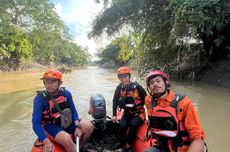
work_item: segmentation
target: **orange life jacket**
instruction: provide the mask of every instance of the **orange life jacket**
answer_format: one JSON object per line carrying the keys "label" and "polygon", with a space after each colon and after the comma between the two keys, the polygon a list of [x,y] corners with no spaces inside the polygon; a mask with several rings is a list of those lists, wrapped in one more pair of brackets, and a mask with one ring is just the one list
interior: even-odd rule
{"label": "orange life jacket", "polygon": [[138,87],[139,84],[135,82],[136,83],[133,83],[131,82],[128,88],[126,88],[123,86],[121,86],[120,97],[120,102],[123,102],[124,106],[122,108],[126,111],[128,111],[128,113],[133,114],[140,112],[144,113],[144,107],[143,109],[144,104],[145,103],[141,101],[140,95],[137,87]]}
{"label": "orange life jacket", "polygon": [[[59,125],[60,121],[60,117],[61,115],[60,113],[55,106],[50,96],[46,91],[38,91],[38,94],[42,95],[49,103],[49,109],[43,110],[42,115],[42,124],[53,123],[58,123]],[[60,96],[56,98],[55,99],[55,100],[57,104],[60,108],[62,110],[67,109],[65,108],[69,108],[68,102],[67,101],[67,97],[64,96],[65,88],[60,88],[59,92]]]}
{"label": "orange life jacket", "polygon": [[178,103],[185,97],[181,95],[175,95],[173,100],[171,102],[170,106],[166,107],[162,107],[158,105],[157,106],[157,101],[152,98],[152,101],[148,101],[144,103],[148,103],[146,107],[148,111],[149,123],[149,130],[150,128],[153,134],[153,138],[157,138],[162,141],[164,142],[162,143],[158,143],[159,145],[164,147],[166,143],[169,151],[177,150],[178,147],[181,147],[185,145],[189,145],[190,143],[188,133],[184,125],[182,118],[182,110],[178,105]]}

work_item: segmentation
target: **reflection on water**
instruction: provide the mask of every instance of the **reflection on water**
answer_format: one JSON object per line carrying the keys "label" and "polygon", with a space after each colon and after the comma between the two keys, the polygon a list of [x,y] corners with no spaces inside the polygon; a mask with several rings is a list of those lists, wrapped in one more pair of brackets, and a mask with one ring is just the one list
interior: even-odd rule
{"label": "reflection on water", "polygon": [[[38,79],[42,76],[42,72],[35,73],[31,72],[23,73],[18,72],[16,73],[0,74],[0,137],[0,151],[29,151],[36,137],[33,132],[31,126],[31,116],[33,101],[36,90],[42,90],[42,82]],[[228,129],[230,125],[230,121],[228,117],[230,114],[229,110],[230,106],[229,97],[230,99],[230,90],[200,83],[194,85],[194,89],[192,84],[185,82],[175,82],[171,84],[176,92],[188,95],[193,101],[199,113],[204,128],[206,132],[206,138],[210,151],[219,152],[224,152],[228,151],[228,137],[230,136],[230,132]],[[63,86],[72,91],[73,98],[81,118],[91,119],[87,113],[88,109],[90,95],[94,92],[102,93],[107,102],[107,112],[110,116],[112,112],[112,99],[115,88],[118,84],[118,81],[114,71],[111,71],[95,67],[89,67],[86,69],[76,70],[69,74],[64,74],[64,81]]]}

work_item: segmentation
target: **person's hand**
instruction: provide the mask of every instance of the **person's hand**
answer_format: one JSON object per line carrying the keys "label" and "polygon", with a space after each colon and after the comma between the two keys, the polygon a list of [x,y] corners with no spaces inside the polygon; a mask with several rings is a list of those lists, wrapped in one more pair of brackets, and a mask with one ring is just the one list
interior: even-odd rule
{"label": "person's hand", "polygon": [[42,142],[44,143],[43,150],[45,152],[52,152],[53,148],[53,143],[47,138]]}
{"label": "person's hand", "polygon": [[113,116],[111,119],[112,122],[115,123],[118,121],[116,116]]}
{"label": "person's hand", "polygon": [[80,139],[83,133],[81,129],[80,128],[76,128],[75,131],[74,136],[75,134],[75,138],[78,137],[80,138],[78,139]]}

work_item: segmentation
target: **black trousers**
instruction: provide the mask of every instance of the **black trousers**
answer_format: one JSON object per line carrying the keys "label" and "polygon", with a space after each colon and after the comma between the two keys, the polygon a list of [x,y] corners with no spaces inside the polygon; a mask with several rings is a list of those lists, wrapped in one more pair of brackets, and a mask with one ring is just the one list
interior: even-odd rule
{"label": "black trousers", "polygon": [[[124,145],[126,141],[126,143],[130,144],[128,145],[132,145],[135,139],[137,134],[137,130],[139,126],[143,124],[144,121],[137,115],[139,114],[135,115],[136,114],[132,115],[131,115],[126,112],[124,112],[121,119],[120,124],[120,128],[119,133],[121,137],[121,141]],[[129,129],[128,135],[127,133],[128,127]],[[127,134],[127,138],[126,136]]]}

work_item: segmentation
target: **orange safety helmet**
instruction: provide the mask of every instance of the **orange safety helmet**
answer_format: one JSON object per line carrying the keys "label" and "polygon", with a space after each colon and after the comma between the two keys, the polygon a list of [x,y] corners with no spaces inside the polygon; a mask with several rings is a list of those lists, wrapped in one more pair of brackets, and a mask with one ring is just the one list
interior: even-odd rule
{"label": "orange safety helmet", "polygon": [[124,66],[120,67],[117,71],[117,73],[118,75],[123,74],[131,74],[131,68],[126,66]]}
{"label": "orange safety helmet", "polygon": [[51,69],[49,70],[44,73],[42,79],[41,77],[42,81],[44,79],[56,79],[60,81],[62,81],[62,73],[60,71]]}

